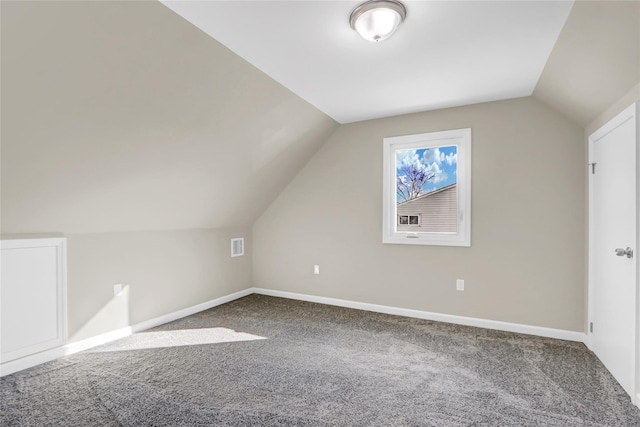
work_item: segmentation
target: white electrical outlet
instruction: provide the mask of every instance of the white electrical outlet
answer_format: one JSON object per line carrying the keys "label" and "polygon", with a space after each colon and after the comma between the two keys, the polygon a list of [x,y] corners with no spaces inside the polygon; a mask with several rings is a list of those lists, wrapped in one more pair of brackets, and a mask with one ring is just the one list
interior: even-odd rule
{"label": "white electrical outlet", "polygon": [[456,282],[456,290],[459,291],[464,291],[464,280],[460,279],[457,279]]}
{"label": "white electrical outlet", "polygon": [[320,273],[320,269],[319,265],[314,265],[314,273],[315,275],[319,275]]}
{"label": "white electrical outlet", "polygon": [[122,284],[115,284],[113,287],[113,289],[114,297],[118,297],[122,295]]}

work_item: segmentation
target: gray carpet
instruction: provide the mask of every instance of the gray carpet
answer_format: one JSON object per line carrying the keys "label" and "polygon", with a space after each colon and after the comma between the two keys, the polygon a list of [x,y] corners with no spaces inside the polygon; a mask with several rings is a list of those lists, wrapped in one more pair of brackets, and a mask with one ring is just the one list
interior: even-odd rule
{"label": "gray carpet", "polygon": [[97,348],[7,376],[0,380],[0,424],[4,426],[640,426],[640,412],[604,367],[582,344],[353,310],[263,296],[253,295]]}

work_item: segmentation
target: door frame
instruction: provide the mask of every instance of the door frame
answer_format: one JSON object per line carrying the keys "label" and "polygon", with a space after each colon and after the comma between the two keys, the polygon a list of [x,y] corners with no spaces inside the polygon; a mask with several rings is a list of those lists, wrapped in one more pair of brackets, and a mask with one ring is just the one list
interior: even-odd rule
{"label": "door frame", "polygon": [[[594,205],[592,165],[594,161],[593,154],[595,142],[609,133],[628,120],[635,119],[636,123],[636,159],[635,163],[636,195],[636,230],[634,256],[638,257],[640,249],[637,245],[640,241],[640,225],[638,219],[640,212],[640,175],[639,171],[640,161],[640,110],[640,101],[634,103],[597,130],[588,137],[588,156],[589,160],[588,179],[588,197],[589,201],[588,212],[588,231],[589,235],[588,242],[588,278],[587,323],[585,328],[587,337],[586,343],[588,348],[593,351],[593,336],[590,330],[590,325],[593,320],[594,310],[594,298],[595,284],[593,279],[595,262],[594,255],[590,248],[594,248],[594,225],[592,221]],[[635,336],[634,355],[635,363],[633,375],[634,379],[634,386],[631,399],[636,406],[640,407],[640,262],[636,259],[635,308]]]}

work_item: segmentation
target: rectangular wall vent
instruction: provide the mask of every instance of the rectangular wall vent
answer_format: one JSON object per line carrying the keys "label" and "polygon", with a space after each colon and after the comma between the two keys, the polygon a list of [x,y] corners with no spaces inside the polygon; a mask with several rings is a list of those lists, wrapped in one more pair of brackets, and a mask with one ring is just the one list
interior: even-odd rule
{"label": "rectangular wall vent", "polygon": [[242,256],[244,255],[244,238],[235,238],[231,239],[231,257]]}

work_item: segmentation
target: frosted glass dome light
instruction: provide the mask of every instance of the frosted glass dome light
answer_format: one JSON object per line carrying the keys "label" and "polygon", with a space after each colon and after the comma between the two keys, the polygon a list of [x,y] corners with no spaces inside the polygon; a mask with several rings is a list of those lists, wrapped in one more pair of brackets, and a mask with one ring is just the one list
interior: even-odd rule
{"label": "frosted glass dome light", "polygon": [[406,9],[403,4],[395,0],[369,0],[352,11],[350,18],[350,26],[356,31],[365,39],[369,41],[376,42],[382,41],[390,37],[404,20],[406,16]]}

